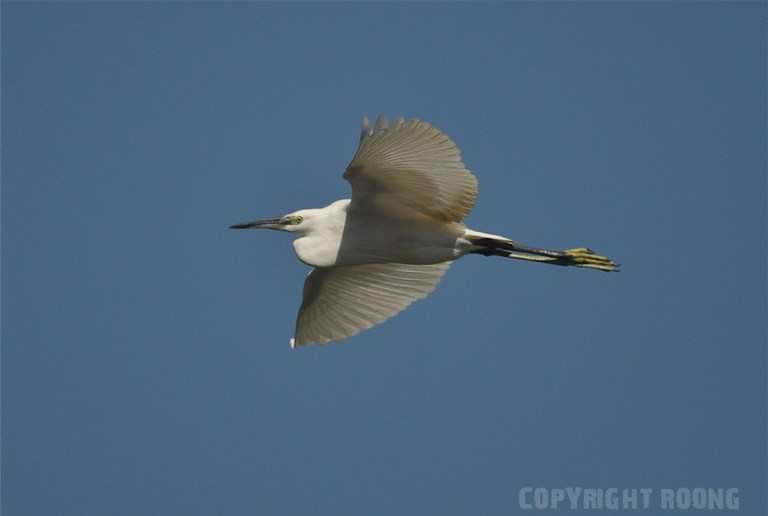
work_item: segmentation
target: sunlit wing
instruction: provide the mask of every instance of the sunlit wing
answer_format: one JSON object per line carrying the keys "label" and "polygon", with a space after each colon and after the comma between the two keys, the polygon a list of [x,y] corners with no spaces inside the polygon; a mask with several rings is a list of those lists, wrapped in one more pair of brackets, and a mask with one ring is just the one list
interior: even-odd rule
{"label": "sunlit wing", "polygon": [[451,262],[429,265],[412,265],[389,263],[316,268],[308,275],[304,285],[303,300],[297,319],[295,335],[291,342],[292,347],[345,339],[382,322],[398,313],[415,301],[423,298],[433,291],[449,267]]}
{"label": "sunlit wing", "polygon": [[401,217],[427,216],[445,222],[460,222],[473,208],[477,194],[477,179],[463,164],[460,151],[450,138],[426,122],[416,119],[406,121],[400,118],[390,127],[381,115],[372,129],[369,124],[368,119],[364,118],[360,144],[354,157],[343,176],[352,186],[351,210]]}

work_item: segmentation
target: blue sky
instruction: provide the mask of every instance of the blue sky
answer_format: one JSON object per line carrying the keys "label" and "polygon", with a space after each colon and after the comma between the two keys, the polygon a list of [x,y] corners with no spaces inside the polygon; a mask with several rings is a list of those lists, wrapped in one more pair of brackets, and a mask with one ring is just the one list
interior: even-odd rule
{"label": "blue sky", "polygon": [[[764,513],[766,476],[766,227],[766,60],[764,3],[657,3],[371,4],[146,3],[2,4],[2,298],[3,512],[9,515],[412,514],[523,514],[517,499],[521,487],[737,487],[743,514]],[[454,137],[481,184],[469,226],[553,249],[586,244],[621,261],[625,271],[616,275],[469,256],[454,265],[435,294],[390,321],[343,343],[294,351],[288,348],[305,273],[284,233],[227,231],[230,223],[325,205],[350,193],[340,174],[355,150],[362,113],[421,116]]]}

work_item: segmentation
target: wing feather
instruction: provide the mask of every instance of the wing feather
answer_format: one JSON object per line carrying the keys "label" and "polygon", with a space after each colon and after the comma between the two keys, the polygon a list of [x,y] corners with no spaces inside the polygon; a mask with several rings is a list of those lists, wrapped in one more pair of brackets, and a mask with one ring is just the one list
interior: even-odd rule
{"label": "wing feather", "polygon": [[398,313],[415,301],[423,298],[433,291],[449,267],[450,262],[428,265],[412,265],[389,263],[317,268],[310,273],[305,281],[302,304],[297,318],[295,335],[291,342],[291,346],[301,346],[316,342],[321,344],[347,338],[382,322]]}
{"label": "wing feather", "polygon": [[412,216],[418,214],[446,222],[460,222],[473,208],[477,194],[477,181],[474,175],[465,168],[459,148],[449,137],[426,122],[416,119],[406,121],[399,117],[392,126],[380,115],[373,129],[365,116],[359,146],[343,177],[351,183],[353,193],[350,209],[392,216]]}

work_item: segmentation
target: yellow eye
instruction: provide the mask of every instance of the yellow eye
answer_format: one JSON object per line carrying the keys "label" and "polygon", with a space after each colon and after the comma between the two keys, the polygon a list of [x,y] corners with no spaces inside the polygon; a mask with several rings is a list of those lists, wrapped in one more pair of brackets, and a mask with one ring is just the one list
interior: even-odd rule
{"label": "yellow eye", "polygon": [[287,225],[296,225],[300,224],[303,220],[303,216],[293,215],[291,216],[287,216],[282,219],[281,218],[281,223]]}

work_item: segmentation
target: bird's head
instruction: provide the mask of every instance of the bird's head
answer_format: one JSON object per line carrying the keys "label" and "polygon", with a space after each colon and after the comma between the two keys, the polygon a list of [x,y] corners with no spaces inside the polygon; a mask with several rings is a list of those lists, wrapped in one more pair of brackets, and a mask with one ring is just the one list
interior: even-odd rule
{"label": "bird's head", "polygon": [[301,210],[287,214],[279,218],[271,219],[260,219],[231,225],[229,229],[270,229],[284,231],[294,233],[305,233],[311,225],[312,215],[312,210]]}

